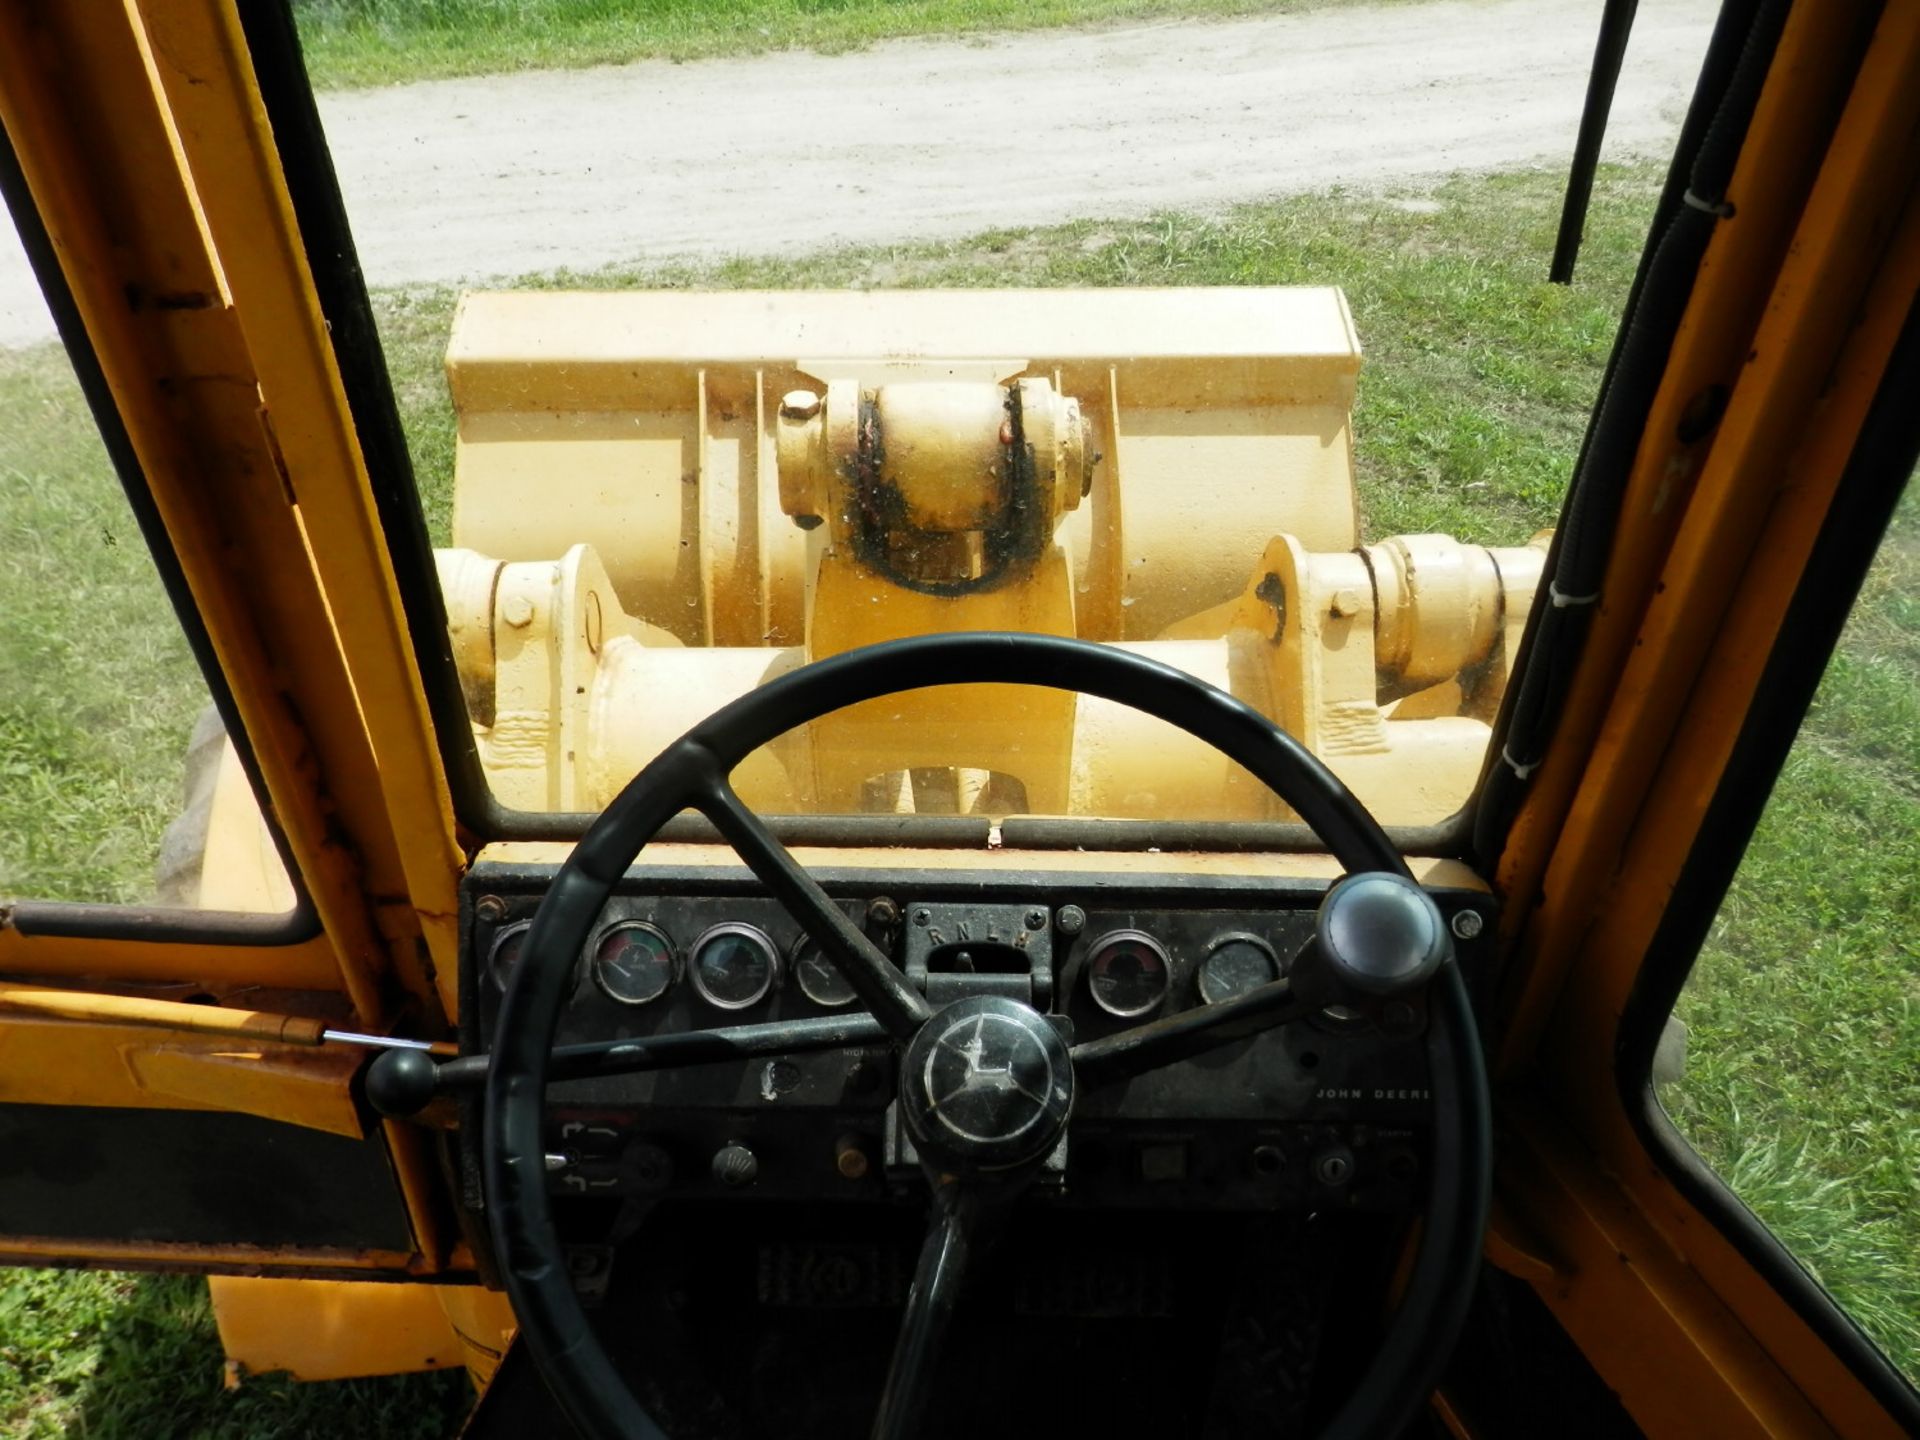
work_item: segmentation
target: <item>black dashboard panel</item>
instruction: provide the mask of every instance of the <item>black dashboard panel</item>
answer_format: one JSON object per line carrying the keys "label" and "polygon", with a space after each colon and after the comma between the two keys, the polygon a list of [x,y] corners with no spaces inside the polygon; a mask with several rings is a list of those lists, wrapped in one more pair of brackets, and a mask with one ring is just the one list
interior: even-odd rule
{"label": "black dashboard panel", "polygon": [[[1398,1003],[1369,1018],[1334,1012],[1228,1044],[1208,1055],[1080,1096],[1066,1140],[1037,1187],[1057,1205],[1246,1212],[1410,1209],[1421,1198],[1427,1098],[1422,1004]],[[1286,970],[1309,941],[1324,883],[1240,877],[865,871],[817,872],[821,884],[935,1003],[980,991],[1017,996],[1058,1017],[1076,1040],[1093,1039],[1188,1008]],[[630,1210],[668,1199],[886,1200],[921,1187],[917,1163],[891,1112],[893,1053],[877,1045],[558,1083],[549,1089],[549,1184],[555,1195]],[[847,1013],[828,968],[808,965],[800,927],[744,871],[636,869],[610,901],[585,955],[549,958],[513,952],[554,873],[547,867],[480,864],[468,877],[462,905],[464,1050],[483,1052],[499,1012],[504,974],[516,963],[565,963],[574,974],[558,1042],[636,1038],[763,1021]],[[1470,982],[1482,981],[1478,936],[1490,930],[1491,898],[1479,892],[1435,890]],[[612,966],[596,974],[594,950],[613,933]]]}

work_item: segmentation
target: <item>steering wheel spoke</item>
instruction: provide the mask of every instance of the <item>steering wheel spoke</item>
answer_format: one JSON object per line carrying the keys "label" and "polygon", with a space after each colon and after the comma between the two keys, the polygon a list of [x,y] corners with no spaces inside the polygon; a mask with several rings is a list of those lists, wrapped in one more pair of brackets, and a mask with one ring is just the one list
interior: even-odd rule
{"label": "steering wheel spoke", "polygon": [[1310,1015],[1327,1002],[1314,988],[1283,977],[1220,1004],[1189,1009],[1097,1040],[1076,1044],[1070,1052],[1076,1077],[1082,1086],[1093,1087],[1128,1079],[1204,1053],[1226,1044]]}
{"label": "steering wheel spoke", "polygon": [[802,926],[888,1032],[901,1041],[910,1040],[931,1012],[927,1002],[909,985],[904,975],[851,921],[723,779],[694,802],[746,864]]}
{"label": "steering wheel spoke", "polygon": [[934,1215],[917,1263],[885,1387],[872,1432],[874,1440],[906,1440],[921,1433],[944,1338],[959,1298],[976,1239],[981,1202],[972,1188],[951,1180],[934,1185]]}

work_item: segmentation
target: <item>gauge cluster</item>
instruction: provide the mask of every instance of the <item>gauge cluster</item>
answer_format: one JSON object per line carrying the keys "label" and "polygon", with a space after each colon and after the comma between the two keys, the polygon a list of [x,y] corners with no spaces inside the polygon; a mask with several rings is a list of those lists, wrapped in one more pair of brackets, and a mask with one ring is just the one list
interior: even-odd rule
{"label": "gauge cluster", "polygon": [[[1183,1209],[1403,1209],[1418,1197],[1426,1127],[1425,1012],[1419,1003],[1397,1003],[1370,1017],[1336,1008],[1110,1087],[1084,1092],[1042,1192],[1061,1204]],[[1226,1001],[1287,974],[1312,937],[1320,885],[1235,878],[1160,890],[1012,876],[993,886],[957,885],[950,876],[889,877],[889,894],[861,874],[821,880],[845,912],[936,1005],[972,993],[1010,994],[1056,1016],[1078,1042]],[[549,1088],[549,1182],[556,1195],[637,1203],[681,1195],[885,1200],[921,1183],[916,1163],[891,1109],[893,1050],[878,1044],[559,1083]],[[626,1039],[853,1012],[854,990],[778,903],[740,882],[666,876],[632,881],[611,900],[581,954],[543,957],[531,947],[529,925],[552,871],[476,867],[464,904],[464,1047],[484,1051],[513,969],[524,964],[564,964],[573,977],[557,1043]],[[1485,914],[1454,926],[1470,980]],[[1485,910],[1486,896],[1437,890],[1443,913]]]}
{"label": "gauge cluster", "polygon": [[[677,1011],[700,1004],[717,1013],[708,1016],[706,1024],[742,1023],[752,1011],[757,1019],[842,1009],[854,1003],[854,991],[813,942],[771,901],[747,901],[717,909],[685,898],[614,901],[582,954],[571,961],[576,971],[574,1005],[603,1000],[637,1011],[658,1005]],[[526,951],[532,916],[518,914],[497,924],[490,919],[511,903],[493,895],[476,910],[476,929],[484,930],[488,993],[479,996],[483,1009],[492,1009]]]}

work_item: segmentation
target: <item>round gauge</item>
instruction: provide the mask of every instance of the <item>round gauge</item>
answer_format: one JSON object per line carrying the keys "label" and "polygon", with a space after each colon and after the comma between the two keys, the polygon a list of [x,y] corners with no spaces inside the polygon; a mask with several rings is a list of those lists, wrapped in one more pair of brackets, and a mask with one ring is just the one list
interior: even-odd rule
{"label": "round gauge", "polygon": [[1122,930],[1109,933],[1095,942],[1088,963],[1089,988],[1095,1003],[1109,1014],[1129,1019],[1148,1013],[1160,1005],[1169,987],[1171,964],[1167,951],[1151,936],[1139,930]]}
{"label": "round gauge", "polygon": [[830,1009],[844,1006],[856,999],[856,992],[836,965],[826,957],[816,942],[803,934],[793,954],[793,975],[801,991],[816,1004]]}
{"label": "round gauge", "polygon": [[616,924],[603,931],[593,945],[591,968],[594,979],[604,993],[622,1004],[641,1005],[659,998],[668,990],[674,976],[675,954],[670,939],[656,927],[646,922],[629,921]]}
{"label": "round gauge", "polygon": [[693,944],[689,972],[697,990],[710,1003],[724,1009],[743,1009],[766,997],[775,980],[778,966],[777,952],[767,935],[756,927],[739,923],[724,923],[710,928]]}
{"label": "round gauge", "polygon": [[1215,938],[1198,972],[1198,988],[1202,1000],[1209,1004],[1217,1004],[1236,998],[1281,977],[1280,967],[1272,949],[1263,941],[1249,934],[1233,933]]}
{"label": "round gauge", "polygon": [[491,944],[488,965],[495,982],[504,989],[520,957],[531,921],[520,921],[504,927],[497,932]]}

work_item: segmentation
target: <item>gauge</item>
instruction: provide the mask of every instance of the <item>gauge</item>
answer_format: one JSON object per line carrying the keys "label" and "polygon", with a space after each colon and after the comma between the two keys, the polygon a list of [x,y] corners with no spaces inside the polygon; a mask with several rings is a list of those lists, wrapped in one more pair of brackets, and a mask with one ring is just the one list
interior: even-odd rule
{"label": "gauge", "polygon": [[710,928],[696,941],[691,953],[690,972],[695,987],[706,1000],[723,1009],[741,1009],[752,1005],[766,996],[775,981],[778,965],[777,953],[769,937],[756,927],[739,923],[724,923]]}
{"label": "gauge", "polygon": [[1139,930],[1119,930],[1101,937],[1093,946],[1088,963],[1089,987],[1095,1003],[1108,1013],[1121,1018],[1138,1017],[1159,1007],[1168,990],[1171,965],[1167,951],[1151,936]]}
{"label": "gauge", "polygon": [[670,939],[654,925],[639,921],[626,921],[607,928],[594,943],[591,966],[594,979],[604,993],[622,1004],[642,1005],[661,997],[674,979],[676,956]]}
{"label": "gauge", "polygon": [[822,1007],[835,1008],[850,1004],[856,997],[856,992],[837,966],[826,957],[816,942],[803,934],[793,953],[793,974],[801,991],[811,1000]]}
{"label": "gauge", "polygon": [[489,953],[489,969],[496,983],[505,988],[520,957],[531,921],[521,921],[504,927],[495,934]]}
{"label": "gauge", "polygon": [[1250,934],[1230,933],[1218,937],[1211,943],[1208,956],[1201,964],[1198,975],[1198,988],[1202,1000],[1209,1004],[1218,1004],[1235,998],[1280,978],[1281,970],[1273,951],[1265,942]]}

